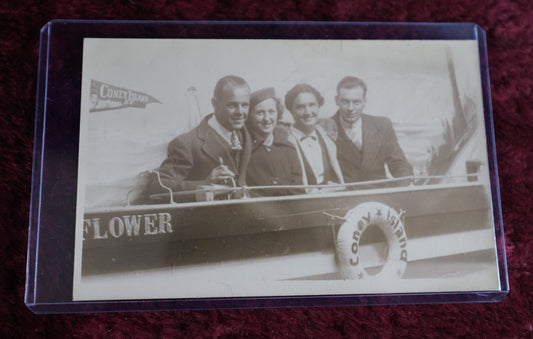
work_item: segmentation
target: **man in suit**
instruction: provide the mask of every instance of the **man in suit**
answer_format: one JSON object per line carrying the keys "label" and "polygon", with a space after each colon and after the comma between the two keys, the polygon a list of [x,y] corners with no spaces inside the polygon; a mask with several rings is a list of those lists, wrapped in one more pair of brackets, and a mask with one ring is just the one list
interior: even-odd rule
{"label": "man in suit", "polygon": [[158,170],[162,184],[173,191],[196,190],[199,186],[217,184],[243,186],[246,182],[246,167],[250,158],[252,143],[249,135],[244,125],[248,114],[250,95],[250,87],[243,78],[230,75],[220,79],[216,84],[212,101],[214,112],[205,117],[198,126],[190,131],[175,138],[168,144],[167,157]]}
{"label": "man in suit", "polygon": [[337,148],[337,157],[346,183],[386,179],[385,164],[393,177],[407,177],[413,175],[413,170],[398,143],[397,138],[390,119],[386,117],[371,116],[363,113],[365,108],[367,87],[363,80],[349,75],[340,81],[337,87],[337,95],[335,99],[338,109],[332,119],[334,123],[328,124],[327,128],[330,135],[336,142]]}
{"label": "man in suit", "polygon": [[290,141],[295,145],[302,169],[304,185],[317,185],[333,183],[344,183],[342,173],[336,157],[337,152],[334,142],[330,139],[325,131],[318,125],[319,119],[319,111],[324,102],[322,95],[314,88],[307,84],[298,84],[288,91],[285,97],[285,104],[287,108],[291,113],[294,119],[294,124],[289,128],[290,136]]}

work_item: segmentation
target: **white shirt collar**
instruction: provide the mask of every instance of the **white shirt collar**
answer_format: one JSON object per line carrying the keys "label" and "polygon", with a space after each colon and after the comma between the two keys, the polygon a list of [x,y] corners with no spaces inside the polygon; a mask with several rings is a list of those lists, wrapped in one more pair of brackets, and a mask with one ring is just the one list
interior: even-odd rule
{"label": "white shirt collar", "polygon": [[361,124],[362,119],[361,117],[351,124],[347,122],[341,117],[339,117],[339,121],[341,122],[342,127],[346,130],[354,129],[359,128],[361,127],[362,123]]}
{"label": "white shirt collar", "polygon": [[271,135],[268,135],[266,139],[262,142],[262,145],[268,148],[268,147],[272,147],[273,141],[274,143],[274,138],[273,134],[269,134]]}
{"label": "white shirt collar", "polygon": [[324,165],[322,155],[322,147],[318,139],[318,134],[315,128],[312,133],[307,135],[293,126],[291,126],[291,132],[295,138],[303,154],[303,156],[307,161],[312,171],[317,183],[322,184],[324,180]]}
{"label": "white shirt collar", "polygon": [[208,123],[208,125],[212,128],[231,145],[231,141],[232,131],[229,130],[219,123],[214,114],[209,118]]}
{"label": "white shirt collar", "polygon": [[307,134],[296,128],[293,125],[290,127],[293,134],[297,139],[299,141],[307,137],[310,137],[314,139],[315,140],[319,139],[318,138],[317,134],[316,129],[311,132],[313,133]]}

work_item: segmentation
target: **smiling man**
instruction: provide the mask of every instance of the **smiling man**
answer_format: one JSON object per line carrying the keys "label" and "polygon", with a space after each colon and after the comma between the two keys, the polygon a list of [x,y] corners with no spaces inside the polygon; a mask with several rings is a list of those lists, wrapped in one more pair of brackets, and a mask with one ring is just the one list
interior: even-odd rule
{"label": "smiling man", "polygon": [[250,96],[250,88],[245,80],[238,76],[230,75],[220,79],[216,84],[212,101],[214,112],[203,119],[198,126],[188,132],[173,139],[168,146],[167,157],[158,170],[163,184],[174,191],[193,190],[202,185],[219,184],[231,184],[235,183],[239,186],[245,185],[246,181],[245,174],[251,151],[251,139],[244,125],[248,115]]}
{"label": "smiling man", "polygon": [[335,183],[343,183],[343,177],[337,159],[337,153],[335,144],[328,136],[324,130],[318,125],[320,109],[324,102],[322,95],[314,88],[307,84],[298,84],[288,91],[285,97],[285,105],[292,115],[295,123],[290,127],[291,140],[296,146],[302,167],[303,171],[303,181],[304,185],[308,185]]}
{"label": "smiling man", "polygon": [[397,138],[390,119],[386,117],[372,116],[363,113],[365,108],[367,87],[363,80],[352,76],[347,76],[340,81],[337,87],[336,103],[339,109],[333,117],[335,132],[329,134],[335,139],[337,147],[337,157],[346,183],[382,179],[386,178],[385,164],[393,177],[407,177],[413,175],[413,170],[397,141]]}

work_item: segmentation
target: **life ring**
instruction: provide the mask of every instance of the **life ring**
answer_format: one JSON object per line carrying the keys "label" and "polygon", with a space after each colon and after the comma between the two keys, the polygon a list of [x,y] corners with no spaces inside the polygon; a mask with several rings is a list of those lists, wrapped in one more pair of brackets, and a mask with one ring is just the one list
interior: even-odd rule
{"label": "life ring", "polygon": [[[396,210],[385,204],[376,202],[363,203],[348,211],[345,217],[345,221],[341,226],[337,235],[337,241],[336,246],[339,271],[343,279],[393,278],[401,278],[404,274],[407,263],[408,254],[407,249],[407,237],[401,215]],[[385,263],[380,272],[375,275],[369,275],[364,268],[364,263],[360,262],[360,242],[361,236],[366,229],[372,225],[379,227],[385,236],[388,247],[388,253],[385,259]]]}

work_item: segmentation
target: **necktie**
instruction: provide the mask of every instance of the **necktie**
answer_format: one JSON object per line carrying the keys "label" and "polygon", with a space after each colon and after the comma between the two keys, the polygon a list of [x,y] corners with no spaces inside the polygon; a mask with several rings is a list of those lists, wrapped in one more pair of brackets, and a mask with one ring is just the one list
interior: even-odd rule
{"label": "necktie", "polygon": [[347,131],[348,136],[353,143],[354,143],[356,147],[360,150],[362,146],[361,143],[360,138],[358,138],[358,133],[355,127],[356,126],[350,126],[352,127],[348,130]]}
{"label": "necktie", "polygon": [[242,147],[237,131],[235,130],[232,131],[230,142],[231,140],[231,145],[232,150],[242,150]]}

